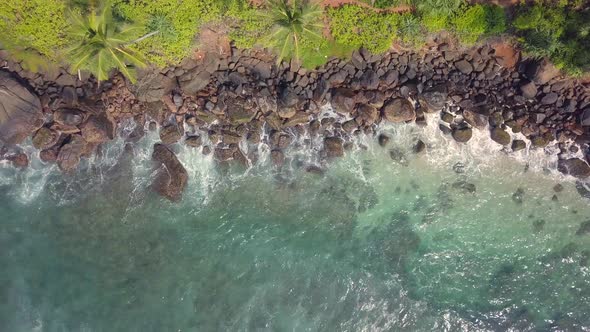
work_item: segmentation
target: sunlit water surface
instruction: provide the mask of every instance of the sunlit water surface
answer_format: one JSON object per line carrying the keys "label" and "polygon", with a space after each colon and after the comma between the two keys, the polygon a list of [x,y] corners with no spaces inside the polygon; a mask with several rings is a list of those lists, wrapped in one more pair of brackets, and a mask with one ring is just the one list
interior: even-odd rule
{"label": "sunlit water surface", "polygon": [[[150,192],[149,185],[153,175],[149,156],[157,135],[151,133],[126,153],[122,138],[104,148],[101,156],[85,163],[79,173],[69,178],[35,160],[27,171],[16,171],[6,165],[0,166],[0,331],[465,331],[590,330],[590,235],[576,234],[583,222],[590,219],[590,205],[576,191],[572,181],[554,172],[555,156],[531,149],[509,157],[482,133],[461,147],[438,132],[434,119],[429,127],[401,126],[380,128],[393,136],[389,147],[381,149],[372,137],[359,137],[357,147],[329,165],[323,175],[304,171],[321,145],[321,139],[301,140],[287,154],[291,163],[280,172],[270,166],[267,147],[258,148],[259,161],[248,169],[218,167],[198,150],[177,146],[177,154],[188,170],[191,180],[181,203],[171,203]],[[426,154],[414,155],[410,149],[418,137],[427,143]],[[391,160],[389,149],[397,149],[405,156],[401,162]],[[558,182],[565,188],[557,194],[552,189]]]}

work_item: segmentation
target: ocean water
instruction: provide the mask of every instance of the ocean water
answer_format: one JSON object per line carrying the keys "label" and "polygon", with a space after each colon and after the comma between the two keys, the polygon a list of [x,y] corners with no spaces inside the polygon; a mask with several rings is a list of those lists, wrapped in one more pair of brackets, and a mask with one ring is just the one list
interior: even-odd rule
{"label": "ocean water", "polygon": [[[379,146],[374,137],[360,136],[345,157],[325,165],[315,157],[322,144],[319,138],[303,137],[287,151],[288,165],[279,171],[270,165],[268,147],[243,147],[259,157],[250,167],[219,167],[199,150],[177,145],[176,152],[190,174],[189,184],[181,203],[170,203],[148,190],[154,174],[150,161],[151,148],[158,136],[153,132],[127,149],[123,137],[105,146],[99,156],[84,162],[79,173],[66,177],[35,159],[25,172],[0,164],[0,331],[590,331],[590,234],[576,234],[582,223],[590,218],[590,204],[577,193],[572,179],[556,174],[555,148],[507,154],[484,133],[477,133],[468,144],[458,145],[438,131],[436,117],[425,128],[413,125],[383,126],[379,130],[393,137],[386,149]],[[418,138],[427,144],[426,152],[418,156],[410,151]],[[324,174],[305,172],[309,164],[324,167]],[[555,193],[552,187],[561,183],[563,191]]]}

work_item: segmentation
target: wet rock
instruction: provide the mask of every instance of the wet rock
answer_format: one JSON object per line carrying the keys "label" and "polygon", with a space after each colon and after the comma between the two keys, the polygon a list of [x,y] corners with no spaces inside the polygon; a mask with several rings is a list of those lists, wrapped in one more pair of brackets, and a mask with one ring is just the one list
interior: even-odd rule
{"label": "wet rock", "polygon": [[443,121],[450,124],[454,122],[454,118],[453,114],[445,112],[442,112],[441,119]]}
{"label": "wet rock", "polygon": [[152,184],[152,188],[160,195],[172,201],[180,201],[188,180],[188,173],[176,156],[168,147],[162,144],[155,144],[152,158],[156,163],[158,167],[158,171],[153,183]]}
{"label": "wet rock", "polygon": [[588,220],[581,223],[580,226],[576,232],[576,235],[581,236],[590,234],[590,220]]}
{"label": "wet rock", "polygon": [[563,173],[569,175],[582,179],[587,178],[590,174],[590,166],[584,161],[578,158],[572,158],[568,159],[560,159],[558,162],[558,170]]}
{"label": "wet rock", "polygon": [[68,173],[74,171],[77,167],[80,161],[81,157],[84,153],[87,147],[87,142],[83,139],[81,135],[72,135],[70,141],[60,148],[57,158],[57,163],[61,171]]}
{"label": "wet rock", "polygon": [[452,136],[455,140],[455,141],[463,143],[468,141],[471,139],[472,135],[472,129],[470,128],[457,128],[452,131]]}
{"label": "wet rock", "polygon": [[79,125],[83,123],[85,116],[84,112],[80,110],[71,108],[63,108],[58,110],[53,114],[54,118],[54,121],[61,125],[74,127]]}
{"label": "wet rock", "polygon": [[546,221],[541,219],[537,220],[536,219],[533,223],[533,229],[535,233],[538,233],[542,231],[543,230],[546,223]]}
{"label": "wet rock", "polygon": [[345,88],[333,89],[332,93],[331,104],[333,108],[336,112],[345,114],[351,112],[354,108],[356,101],[356,94],[352,90]]}
{"label": "wet rock", "polygon": [[92,143],[103,143],[109,140],[114,139],[116,131],[116,122],[109,120],[106,116],[102,115],[100,116],[91,116],[85,124],[81,128],[81,132],[82,136],[87,142]]}
{"label": "wet rock", "polygon": [[188,136],[185,140],[185,144],[188,146],[193,147],[200,147],[202,144],[202,137],[198,135],[190,135],[192,136]]}
{"label": "wet rock", "polygon": [[176,85],[175,81],[167,76],[153,70],[148,69],[140,71],[136,84],[133,86],[135,95],[139,101],[148,103],[159,102],[164,95],[168,95],[174,88]]}
{"label": "wet rock", "polygon": [[338,157],[342,157],[344,154],[343,142],[341,138],[335,137],[327,137],[324,141],[324,148],[326,152],[327,157],[330,158]]}
{"label": "wet rock", "polygon": [[286,127],[291,127],[296,126],[301,124],[305,124],[309,123],[310,115],[305,112],[301,111],[299,111],[292,117],[285,122],[283,126]]}
{"label": "wet rock", "polygon": [[390,141],[390,137],[384,134],[380,134],[378,137],[378,142],[381,147],[385,147],[389,142]]}
{"label": "wet rock", "polygon": [[392,148],[389,152],[390,158],[395,162],[399,164],[404,166],[408,166],[409,163],[404,152],[401,150],[397,148]]}
{"label": "wet rock", "polygon": [[276,150],[276,149],[271,151],[271,159],[274,165],[278,167],[282,166],[283,165],[285,161],[285,157],[284,153],[280,150]]}
{"label": "wet rock", "polygon": [[474,193],[476,192],[476,188],[475,184],[471,183],[468,182],[463,180],[460,180],[453,183],[452,186],[455,189],[460,189],[468,193]]}
{"label": "wet rock", "polygon": [[466,173],[465,172],[465,165],[463,163],[459,162],[458,162],[453,165],[453,171],[458,174]]}
{"label": "wet rock", "polygon": [[421,153],[426,149],[426,145],[425,144],[422,140],[418,140],[416,144],[415,144],[413,148],[413,152],[417,154]]}
{"label": "wet rock", "polygon": [[448,98],[448,94],[446,85],[439,85],[428,89],[423,92],[420,97],[420,102],[424,105],[427,112],[437,112],[441,110],[445,105]]}
{"label": "wet rock", "polygon": [[492,129],[490,133],[491,135],[492,140],[502,145],[509,145],[511,141],[511,137],[510,136],[507,132],[502,129],[498,127]]}
{"label": "wet rock", "polygon": [[488,123],[488,117],[485,115],[477,112],[473,110],[467,110],[467,109],[463,111],[463,116],[465,121],[470,125],[478,129],[483,129],[487,127]]}
{"label": "wet rock", "polygon": [[48,128],[42,126],[35,134],[32,139],[33,146],[37,149],[42,150],[48,149],[57,143],[60,137],[59,133]]}
{"label": "wet rock", "polygon": [[29,160],[27,155],[25,153],[19,152],[20,153],[11,154],[5,157],[7,159],[6,160],[10,161],[13,166],[13,167],[22,169],[27,168],[29,164]]}
{"label": "wet rock", "polygon": [[542,136],[536,136],[531,139],[531,145],[534,147],[539,148],[543,148],[547,146],[551,141],[551,138],[545,135],[540,135]]}
{"label": "wet rock", "polygon": [[9,144],[19,144],[35,130],[40,127],[39,119],[41,118],[41,103],[38,97],[32,93],[23,85],[16,80],[12,78],[10,74],[4,71],[0,71],[0,141]]}
{"label": "wet rock", "polygon": [[512,199],[515,203],[520,204],[522,205],[525,192],[524,191],[522,188],[518,188],[516,192],[512,195]]}
{"label": "wet rock", "polygon": [[58,149],[54,148],[51,149],[43,150],[39,152],[39,158],[44,162],[49,163],[53,163],[57,161],[58,155]]}
{"label": "wet rock", "polygon": [[304,169],[309,173],[319,175],[323,175],[325,172],[322,168],[315,165],[309,165]]}
{"label": "wet rock", "polygon": [[390,122],[397,123],[411,121],[415,120],[416,114],[413,106],[408,100],[399,98],[390,101],[385,104],[382,109],[382,115],[384,119]]}
{"label": "wet rock", "polygon": [[357,115],[356,120],[362,125],[367,125],[365,126],[371,125],[377,122],[379,118],[379,110],[375,107],[371,105],[366,104],[362,104],[357,107]]}
{"label": "wet rock", "polygon": [[160,133],[160,138],[163,144],[173,144],[177,142],[181,139],[184,134],[184,132],[179,125],[175,124],[170,124],[161,128]]}
{"label": "wet rock", "polygon": [[511,147],[514,152],[522,150],[526,148],[526,142],[522,140],[514,140]]}
{"label": "wet rock", "polygon": [[557,184],[553,187],[553,191],[558,193],[563,191],[564,188],[563,185],[559,184]]}
{"label": "wet rock", "polygon": [[473,72],[473,68],[472,64],[465,60],[461,60],[456,62],[455,63],[455,67],[462,73],[466,75],[468,75],[472,73]]}

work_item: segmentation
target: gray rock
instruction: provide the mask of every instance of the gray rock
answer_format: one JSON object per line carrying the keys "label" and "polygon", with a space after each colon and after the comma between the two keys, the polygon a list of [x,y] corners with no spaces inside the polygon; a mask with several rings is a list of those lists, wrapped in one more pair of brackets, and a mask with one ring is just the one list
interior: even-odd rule
{"label": "gray rock", "polygon": [[545,105],[549,105],[554,104],[557,102],[559,95],[556,93],[552,92],[544,96],[541,100],[541,104]]}
{"label": "gray rock", "polygon": [[388,101],[383,107],[381,111],[384,119],[390,122],[397,123],[415,120],[416,114],[414,108],[410,102],[405,99],[398,98]]}
{"label": "gray rock", "polygon": [[184,133],[183,129],[179,126],[175,124],[171,124],[161,128],[160,133],[160,138],[163,144],[173,144],[177,142],[181,139],[184,134]]}
{"label": "gray rock", "polygon": [[448,94],[447,89],[445,85],[439,85],[428,89],[423,92],[420,97],[420,101],[425,105],[428,112],[437,112],[441,110],[445,105],[448,98]]}
{"label": "gray rock", "polygon": [[63,108],[58,110],[53,114],[54,118],[54,121],[62,125],[67,126],[77,126],[83,123],[85,117],[85,113],[81,110],[70,108]]}
{"label": "gray rock", "polygon": [[521,140],[514,140],[511,147],[514,152],[522,150],[526,148],[526,144],[525,141]]}
{"label": "gray rock", "polygon": [[467,109],[463,111],[463,117],[466,122],[470,125],[478,129],[483,129],[487,127],[488,123],[488,117],[482,114],[477,112],[474,110],[469,110]]}
{"label": "gray rock", "polygon": [[23,85],[11,77],[9,73],[0,70],[0,141],[9,144],[19,144],[43,123],[39,121],[41,116],[41,103],[38,97],[32,93]]}
{"label": "gray rock", "polygon": [[461,60],[456,62],[455,61],[455,66],[458,70],[464,74],[468,75],[472,73],[473,71],[473,67],[471,63],[465,60]]}
{"label": "gray rock", "polygon": [[590,126],[590,108],[586,108],[583,112],[580,118],[580,124],[583,126]]}
{"label": "gray rock", "polygon": [[162,97],[170,93],[176,85],[176,81],[162,74],[155,70],[148,70],[139,72],[138,79],[132,90],[139,101],[150,103],[159,102]]}
{"label": "gray rock", "polygon": [[193,72],[188,72],[179,77],[180,87],[185,95],[189,95],[190,96],[195,94],[203,89],[209,84],[211,76],[210,72],[204,71],[197,72],[191,71]]}
{"label": "gray rock", "polygon": [[66,173],[70,173],[76,169],[80,161],[82,154],[84,153],[87,146],[87,142],[79,135],[72,135],[70,141],[60,148],[57,158],[57,163],[60,170]]}
{"label": "gray rock", "polygon": [[356,102],[356,94],[351,89],[344,88],[333,89],[332,93],[331,104],[335,111],[341,113],[348,113],[352,112]]}
{"label": "gray rock", "polygon": [[537,88],[534,82],[533,83],[532,81],[527,83],[520,86],[520,89],[522,96],[528,99],[534,99],[537,93]]}

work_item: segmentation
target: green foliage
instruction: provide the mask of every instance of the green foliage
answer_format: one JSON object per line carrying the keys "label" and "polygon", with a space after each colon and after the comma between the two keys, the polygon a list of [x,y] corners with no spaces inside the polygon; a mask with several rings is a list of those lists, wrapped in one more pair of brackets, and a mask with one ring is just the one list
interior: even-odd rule
{"label": "green foliage", "polygon": [[423,15],[433,15],[437,17],[445,17],[452,18],[460,9],[465,4],[465,0],[415,0],[415,5],[419,13]]}
{"label": "green foliage", "polygon": [[422,17],[422,25],[430,32],[436,33],[446,29],[450,26],[449,16],[431,12],[432,13],[425,13]]}
{"label": "green foliage", "polygon": [[486,33],[492,35],[500,34],[506,31],[507,25],[505,12],[503,8],[499,6],[495,5],[484,5],[486,28]]}
{"label": "green foliage", "polygon": [[126,20],[137,23],[143,26],[142,35],[160,29],[164,29],[152,38],[146,39],[131,47],[153,63],[160,66],[180,63],[191,51],[195,37],[201,24],[219,17],[221,10],[221,2],[215,0],[114,0],[115,14]]}
{"label": "green foliage", "polygon": [[389,13],[378,13],[359,6],[351,5],[345,5],[340,7],[328,9],[328,16],[330,20],[330,26],[332,35],[337,43],[357,49],[363,47],[374,53],[383,53],[389,49],[396,33],[401,15]]}
{"label": "green foliage", "polygon": [[321,20],[322,11],[318,5],[307,1],[299,2],[296,0],[270,0],[267,4],[267,8],[264,12],[264,17],[272,24],[268,34],[263,37],[264,44],[275,50],[278,54],[277,61],[294,58],[300,60],[301,49],[316,49],[320,47],[323,41],[321,34],[322,27]]}
{"label": "green foliage", "polygon": [[477,4],[469,7],[466,11],[456,16],[453,22],[457,36],[462,43],[469,45],[473,44],[487,31],[486,16],[486,11],[482,5]]}
{"label": "green foliage", "polygon": [[60,48],[67,44],[66,37],[64,33],[68,25],[64,15],[66,6],[63,0],[3,0],[0,6],[0,29],[2,36],[3,43],[9,47],[12,45],[16,48],[14,52],[21,52],[18,50],[30,50],[41,54],[51,59],[56,60]]}
{"label": "green foliage", "polygon": [[574,75],[579,75],[586,71],[590,70],[590,13],[582,11],[578,12],[564,7],[549,7],[537,5],[523,10],[518,16],[513,24],[520,35],[520,39],[525,49],[530,55],[538,57],[549,57],[557,67],[563,69],[568,73]]}
{"label": "green foliage", "polygon": [[232,0],[227,6],[227,10],[224,16],[229,19],[232,28],[230,31],[229,36],[238,48],[251,48],[258,44],[264,32],[270,30],[272,22],[264,18],[261,12],[257,9],[250,6],[246,0]]}
{"label": "green foliage", "polygon": [[419,47],[425,42],[424,34],[422,31],[422,26],[419,18],[409,13],[404,14],[400,15],[398,23],[398,38],[404,43],[411,46],[415,47]]}
{"label": "green foliage", "polygon": [[126,46],[137,36],[137,31],[142,29],[136,26],[125,25],[112,19],[112,6],[107,2],[99,9],[92,8],[89,14],[85,15],[75,12],[71,12],[71,21],[70,36],[78,43],[68,53],[68,58],[72,71],[85,70],[90,72],[100,81],[109,79],[110,70],[117,69],[133,82],[135,81],[134,66],[143,66],[144,64],[136,54]]}

